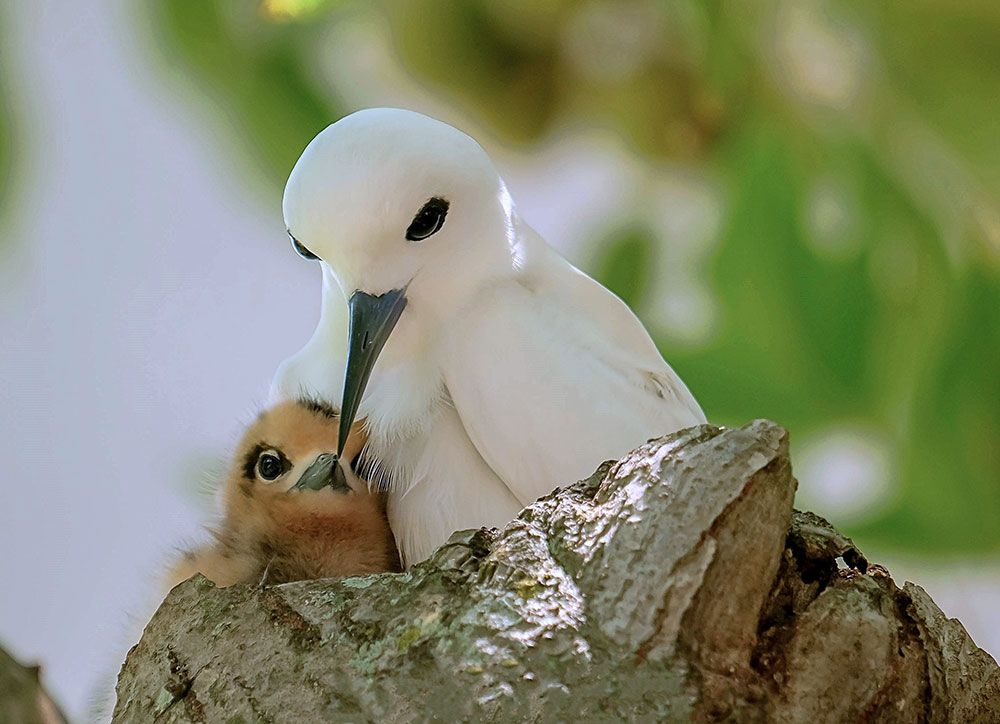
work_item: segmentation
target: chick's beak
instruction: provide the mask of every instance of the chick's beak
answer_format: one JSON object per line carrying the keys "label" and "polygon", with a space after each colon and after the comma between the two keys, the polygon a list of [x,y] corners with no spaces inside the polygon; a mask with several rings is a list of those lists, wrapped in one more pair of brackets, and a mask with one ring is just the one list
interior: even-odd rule
{"label": "chick's beak", "polygon": [[344,471],[339,463],[338,456],[331,453],[325,453],[318,456],[310,465],[290,490],[311,490],[316,491],[328,486],[334,490],[346,492],[350,490]]}
{"label": "chick's beak", "polygon": [[349,347],[340,420],[338,447],[338,456],[342,454],[370,375],[378,356],[399,318],[407,302],[404,289],[394,289],[377,296],[356,290],[349,300],[350,322]]}

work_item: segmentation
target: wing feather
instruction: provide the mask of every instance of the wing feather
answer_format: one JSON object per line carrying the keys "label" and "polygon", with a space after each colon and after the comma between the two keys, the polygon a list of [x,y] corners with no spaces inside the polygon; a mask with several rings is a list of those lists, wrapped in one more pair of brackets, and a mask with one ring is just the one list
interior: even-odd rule
{"label": "wing feather", "polygon": [[493,293],[467,312],[453,339],[457,343],[444,368],[444,379],[467,434],[483,458],[524,506],[559,485],[570,484],[591,474],[601,461],[618,457],[647,440],[705,421],[704,414],[681,380],[666,363],[638,319],[620,299],[566,262],[540,240],[525,252],[520,278],[494,288]]}

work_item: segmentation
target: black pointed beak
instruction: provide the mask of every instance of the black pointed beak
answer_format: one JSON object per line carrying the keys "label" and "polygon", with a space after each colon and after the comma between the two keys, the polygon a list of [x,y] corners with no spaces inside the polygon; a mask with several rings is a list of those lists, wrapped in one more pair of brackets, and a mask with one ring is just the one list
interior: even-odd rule
{"label": "black pointed beak", "polygon": [[350,322],[349,347],[341,409],[338,449],[338,455],[342,454],[370,375],[378,356],[399,318],[407,302],[404,289],[396,289],[375,297],[361,291],[355,291],[349,300]]}
{"label": "black pointed beak", "polygon": [[318,456],[314,462],[307,468],[298,481],[290,490],[311,490],[316,491],[328,486],[337,491],[346,492],[350,490],[344,471],[339,463],[338,456],[331,453],[325,453]]}
{"label": "black pointed beak", "polygon": [[363,395],[376,360],[406,306],[406,289],[392,289],[376,297],[361,291],[354,292],[348,304],[351,316],[351,330],[347,353],[347,370],[344,374],[344,398],[340,406],[340,436],[337,442],[337,454],[342,455]]}

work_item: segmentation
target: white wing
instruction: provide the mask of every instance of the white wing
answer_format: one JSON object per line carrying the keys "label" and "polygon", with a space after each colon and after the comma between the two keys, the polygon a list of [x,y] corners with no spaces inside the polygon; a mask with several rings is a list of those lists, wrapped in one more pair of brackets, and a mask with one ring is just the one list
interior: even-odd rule
{"label": "white wing", "polygon": [[684,384],[663,359],[638,319],[619,298],[565,261],[528,228],[521,250],[522,272],[517,282],[504,284],[466,314],[452,336],[454,346],[444,364],[444,379],[463,425],[480,454],[524,506],[553,489],[589,476],[600,462],[620,456],[649,439],[706,421],[704,414]]}
{"label": "white wing", "polygon": [[346,365],[349,321],[347,303],[342,291],[327,266],[323,264],[323,283],[321,316],[313,335],[302,349],[280,365],[273,378],[270,390],[270,403],[306,395],[320,398],[339,408],[342,399],[344,376]]}

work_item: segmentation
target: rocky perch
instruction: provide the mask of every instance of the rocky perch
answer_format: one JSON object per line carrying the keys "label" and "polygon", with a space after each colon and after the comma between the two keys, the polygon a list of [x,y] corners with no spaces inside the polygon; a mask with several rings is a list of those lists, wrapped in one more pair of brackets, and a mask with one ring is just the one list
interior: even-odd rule
{"label": "rocky perch", "polygon": [[572,720],[887,721],[1000,721],[1000,669],[955,620],[947,619],[922,589],[908,582],[900,589],[881,566],[870,565],[850,542],[817,516],[792,511],[794,488],[785,430],[769,421],[757,421],[736,430],[702,426],[650,442],[616,463],[603,464],[591,478],[543,497],[503,529],[458,532],[427,561],[404,573],[295,583],[260,589],[249,586],[218,588],[199,576],[172,590],[125,661],[118,683],[115,721],[257,721]]}

